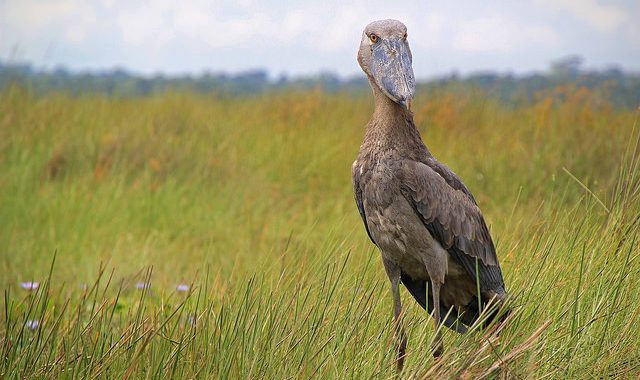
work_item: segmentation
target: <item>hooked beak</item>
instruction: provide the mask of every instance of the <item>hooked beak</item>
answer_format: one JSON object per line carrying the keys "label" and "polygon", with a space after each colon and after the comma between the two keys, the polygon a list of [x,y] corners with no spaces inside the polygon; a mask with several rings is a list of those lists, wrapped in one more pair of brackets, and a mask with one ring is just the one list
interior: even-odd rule
{"label": "hooked beak", "polygon": [[393,101],[404,106],[409,109],[415,93],[415,82],[410,53],[406,40],[399,38],[384,40],[373,46],[372,58],[373,60],[372,70],[373,78],[380,89]]}

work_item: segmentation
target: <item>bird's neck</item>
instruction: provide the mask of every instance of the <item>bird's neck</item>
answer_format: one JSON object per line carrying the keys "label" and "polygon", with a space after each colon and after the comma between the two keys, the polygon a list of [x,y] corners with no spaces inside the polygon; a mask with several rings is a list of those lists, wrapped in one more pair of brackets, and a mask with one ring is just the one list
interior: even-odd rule
{"label": "bird's neck", "polygon": [[375,108],[374,117],[382,117],[390,119],[408,119],[412,120],[413,116],[411,111],[407,110],[406,107],[395,102],[380,90],[376,84],[372,84]]}
{"label": "bird's neck", "polygon": [[419,133],[414,124],[412,112],[405,107],[396,103],[390,99],[373,83],[372,86],[374,95],[375,109],[366,131],[365,136],[365,145],[377,146],[376,150],[387,150],[391,149],[399,151],[409,151],[421,155],[429,153],[421,138]]}

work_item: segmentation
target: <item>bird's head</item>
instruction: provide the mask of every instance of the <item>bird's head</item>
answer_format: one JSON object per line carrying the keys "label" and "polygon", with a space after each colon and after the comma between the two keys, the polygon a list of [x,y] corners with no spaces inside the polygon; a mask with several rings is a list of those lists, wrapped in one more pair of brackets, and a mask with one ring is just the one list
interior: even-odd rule
{"label": "bird's head", "polygon": [[415,92],[415,81],[412,66],[412,57],[407,38],[407,29],[404,24],[396,20],[390,19],[375,21],[367,25],[364,30],[358,54],[358,61],[362,69],[367,75],[372,86],[377,86],[388,98],[397,103],[409,108]]}

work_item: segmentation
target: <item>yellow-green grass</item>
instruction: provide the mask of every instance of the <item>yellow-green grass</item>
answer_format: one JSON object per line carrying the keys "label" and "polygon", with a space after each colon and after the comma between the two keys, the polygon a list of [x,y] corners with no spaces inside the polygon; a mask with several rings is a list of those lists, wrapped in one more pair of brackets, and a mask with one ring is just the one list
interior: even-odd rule
{"label": "yellow-green grass", "polygon": [[[8,378],[79,378],[394,378],[390,289],[376,249],[367,239],[353,200],[349,173],[373,107],[369,94],[330,94],[314,91],[232,98],[176,93],[136,99],[112,99],[99,97],[33,96],[27,89],[11,88],[0,95],[0,282],[4,291],[0,353],[0,376]],[[637,113],[613,108],[585,89],[559,89],[560,96],[517,107],[498,103],[479,93],[421,92],[414,105],[415,119],[431,152],[461,176],[481,206],[494,238],[515,311],[498,335],[445,333],[446,355],[435,363],[429,350],[434,327],[428,315],[403,291],[409,339],[406,378],[439,377],[587,378],[612,376],[635,377],[640,373],[640,266],[638,259],[640,195]],[[36,292],[20,288],[24,281],[41,282]],[[190,293],[176,292],[176,284],[190,284]],[[136,283],[151,284],[146,290],[137,289]]]}

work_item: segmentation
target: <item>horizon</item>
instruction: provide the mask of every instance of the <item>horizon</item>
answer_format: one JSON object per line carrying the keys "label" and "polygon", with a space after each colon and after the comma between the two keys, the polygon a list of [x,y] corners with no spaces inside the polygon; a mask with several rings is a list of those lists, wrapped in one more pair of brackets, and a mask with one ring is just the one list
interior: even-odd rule
{"label": "horizon", "polygon": [[[275,73],[264,67],[257,67],[233,71],[203,69],[199,71],[190,71],[170,73],[159,71],[148,73],[139,72],[123,66],[117,66],[100,68],[75,69],[62,64],[52,67],[39,67],[28,61],[8,61],[0,59],[0,67],[27,67],[35,73],[40,74],[54,74],[58,71],[63,71],[71,75],[107,75],[119,72],[123,72],[130,76],[144,79],[163,78],[179,78],[183,77],[200,78],[206,76],[226,76],[232,78],[255,73],[264,73],[269,81],[277,81],[283,78],[290,81],[309,79],[319,79],[323,76],[329,76],[334,77],[341,81],[366,80],[365,74],[361,73],[342,75],[338,72],[323,70],[295,75],[284,73]],[[453,70],[447,73],[445,72],[426,77],[416,78],[421,82],[427,82],[447,78],[458,77],[462,79],[485,75],[495,75],[499,77],[505,77],[512,76],[516,78],[524,78],[536,75],[548,75],[552,73],[554,63],[573,58],[581,59],[583,58],[575,55],[568,55],[549,62],[546,68],[518,73],[511,71],[501,71],[489,69],[481,69],[464,73]],[[628,70],[616,64],[607,65],[600,67],[591,67],[581,62],[575,67],[579,74],[596,73],[601,73],[611,70],[619,70],[625,75],[633,76],[640,75],[640,70]]]}
{"label": "horizon", "polygon": [[422,80],[452,74],[467,75],[479,72],[494,72],[520,75],[546,71],[553,60],[572,55],[583,56],[586,69],[616,67],[628,72],[640,72],[640,26],[634,20],[640,19],[640,4],[630,0],[599,2],[595,0],[534,0],[513,4],[493,0],[480,5],[468,0],[451,5],[444,2],[390,4],[379,0],[353,2],[346,4],[333,0],[321,6],[307,0],[299,0],[289,4],[244,0],[240,2],[196,0],[175,4],[169,1],[71,0],[5,0],[0,3],[0,61],[27,62],[38,69],[51,70],[61,65],[74,72],[99,72],[121,68],[137,75],[191,75],[208,72],[240,73],[264,68],[271,77],[305,77],[330,72],[346,79],[362,75],[355,58],[363,27],[374,19],[397,18],[408,26],[416,77]]}

